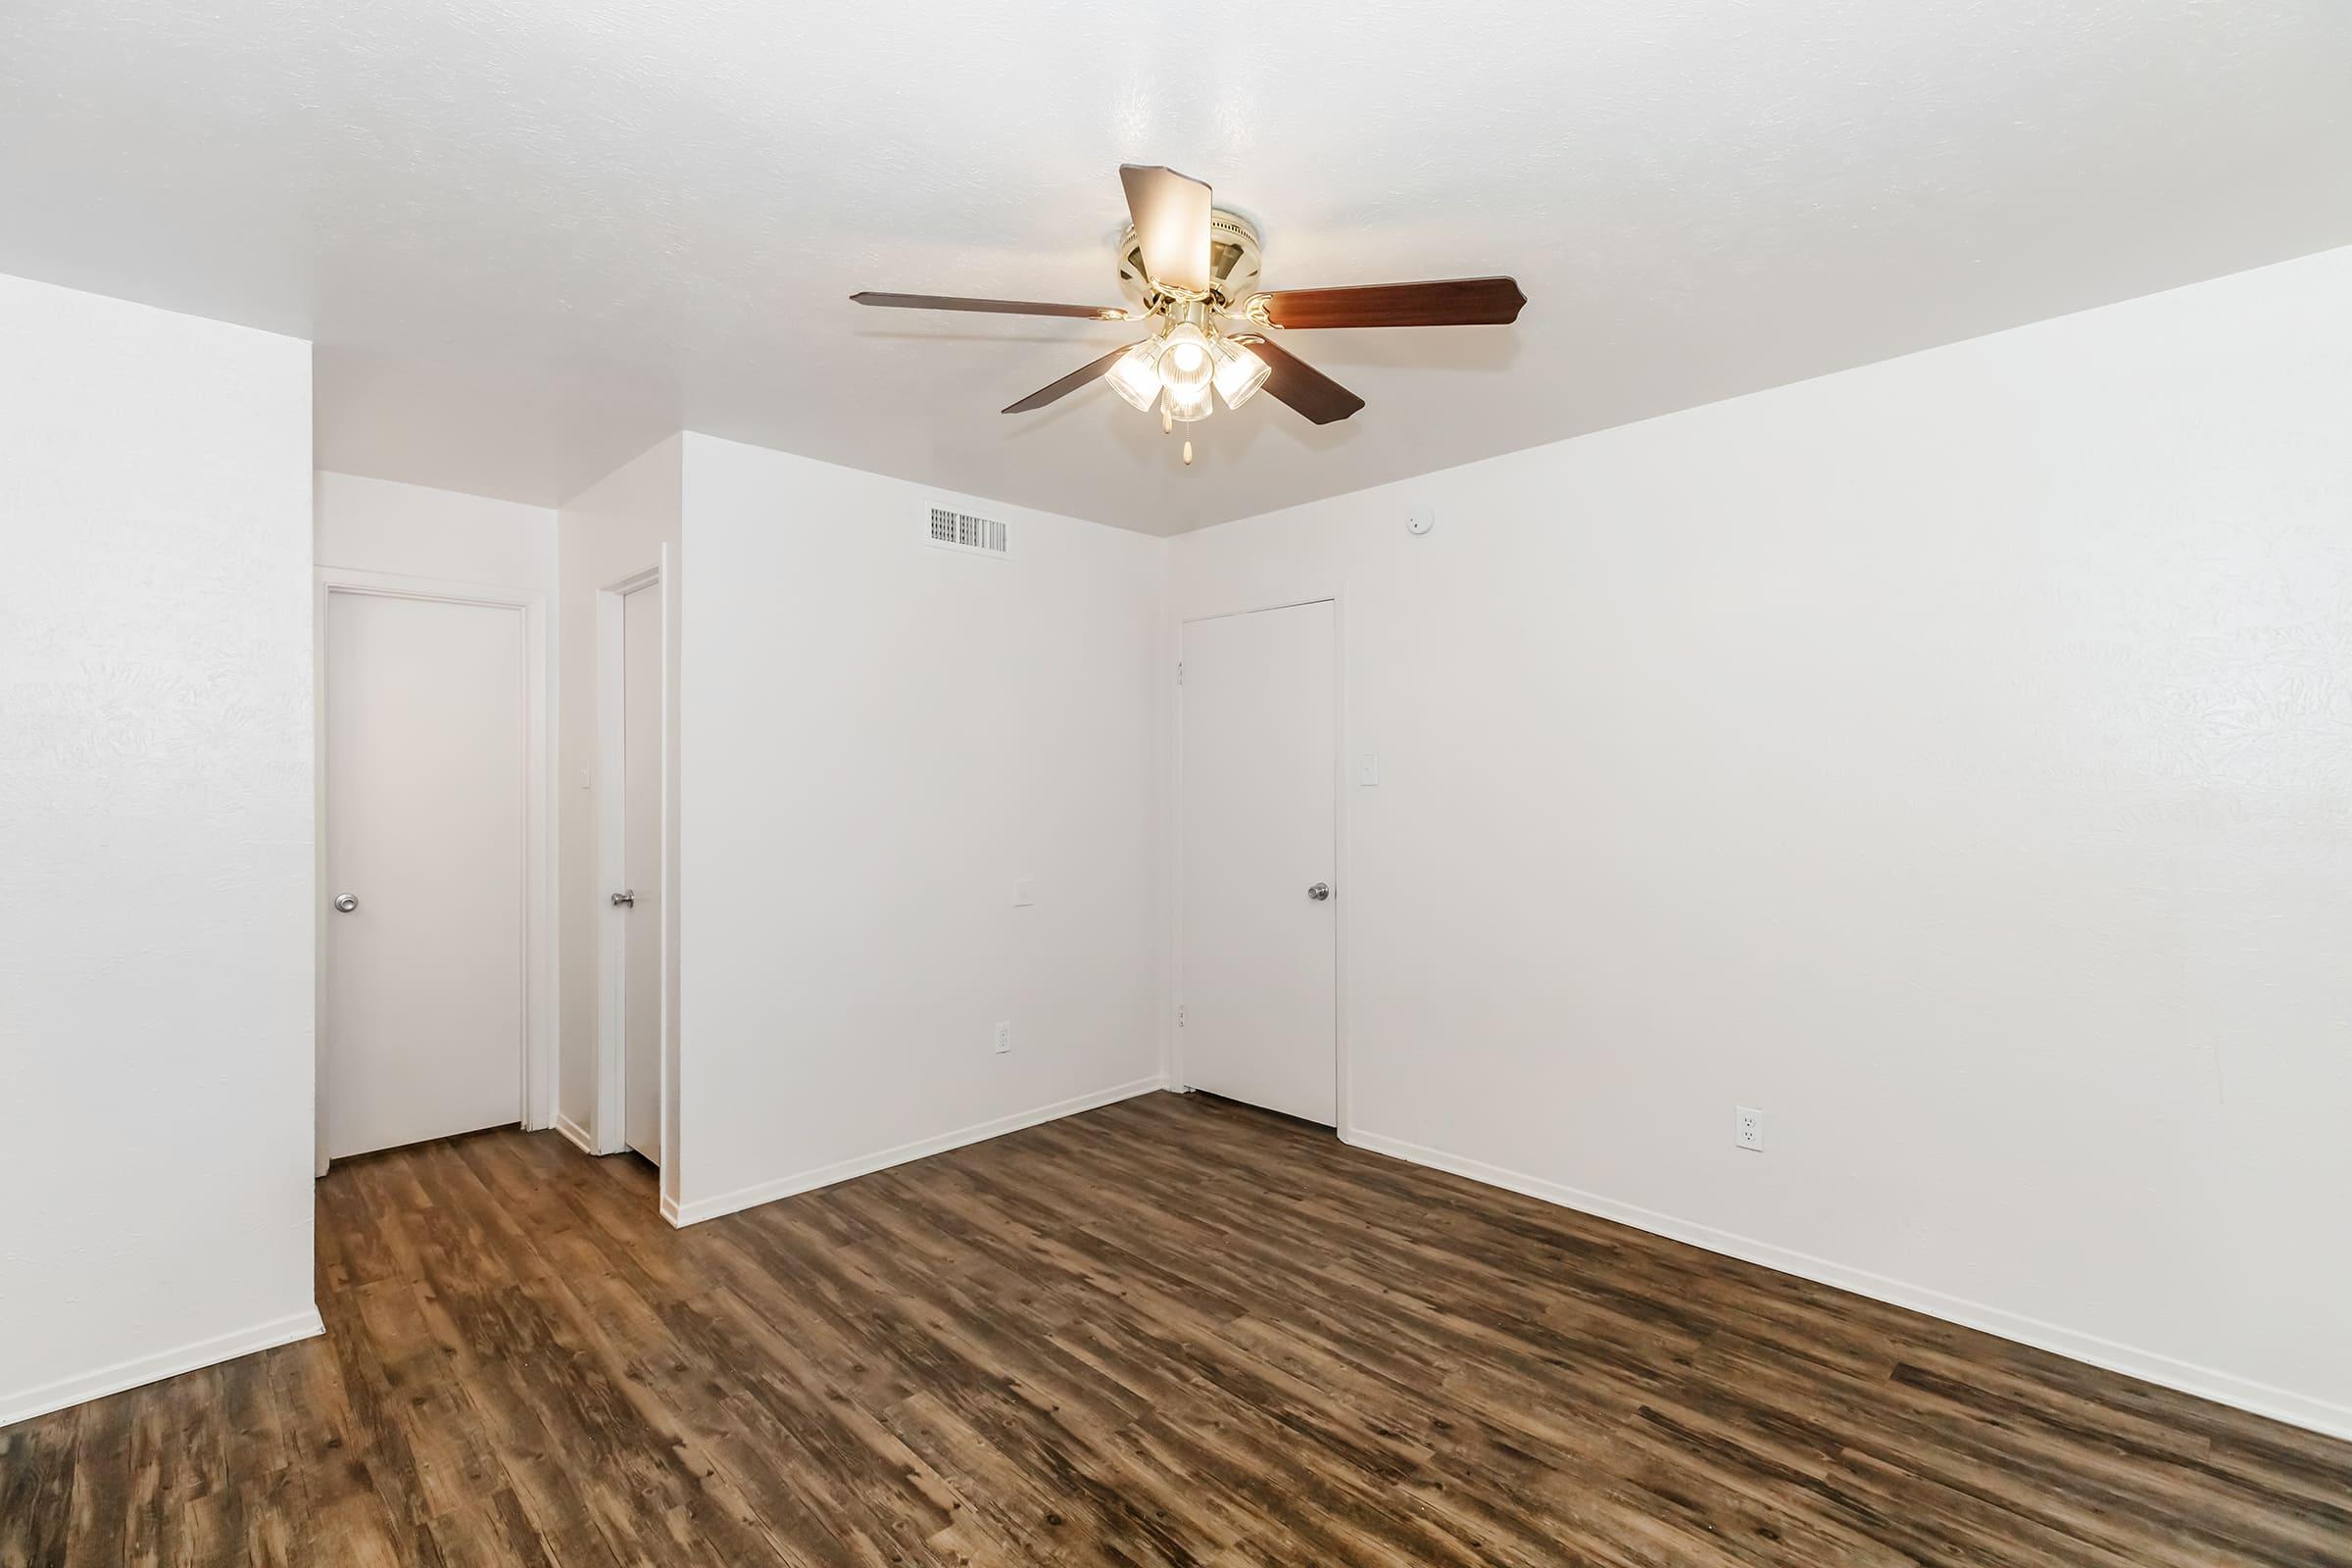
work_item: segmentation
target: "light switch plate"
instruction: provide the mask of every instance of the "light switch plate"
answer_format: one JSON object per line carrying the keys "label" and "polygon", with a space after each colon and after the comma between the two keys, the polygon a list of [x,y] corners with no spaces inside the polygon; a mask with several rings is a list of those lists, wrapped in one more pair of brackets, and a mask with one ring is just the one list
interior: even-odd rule
{"label": "light switch plate", "polygon": [[1379,760],[1377,754],[1365,753],[1358,756],[1356,767],[1356,781],[1359,787],[1377,787],[1380,781]]}
{"label": "light switch plate", "polygon": [[1012,905],[1017,907],[1033,906],[1036,901],[1036,884],[1034,879],[1015,879],[1013,886]]}

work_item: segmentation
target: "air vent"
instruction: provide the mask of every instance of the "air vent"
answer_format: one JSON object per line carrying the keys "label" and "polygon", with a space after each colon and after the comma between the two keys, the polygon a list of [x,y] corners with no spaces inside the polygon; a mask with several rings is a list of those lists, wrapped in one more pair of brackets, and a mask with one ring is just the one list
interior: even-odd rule
{"label": "air vent", "polygon": [[1006,526],[1004,522],[938,506],[928,508],[927,543],[936,547],[1000,560],[1006,557],[1008,539]]}

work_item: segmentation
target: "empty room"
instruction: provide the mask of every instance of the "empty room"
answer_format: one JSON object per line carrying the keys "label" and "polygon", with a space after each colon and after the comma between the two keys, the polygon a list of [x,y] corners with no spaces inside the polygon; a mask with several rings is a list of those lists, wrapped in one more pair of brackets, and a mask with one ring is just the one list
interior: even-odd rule
{"label": "empty room", "polygon": [[0,1213],[0,1568],[2352,1568],[2352,9],[2335,0],[1588,0],[1584,3],[725,6],[703,0],[0,0],[0,1113],[14,1176]]}

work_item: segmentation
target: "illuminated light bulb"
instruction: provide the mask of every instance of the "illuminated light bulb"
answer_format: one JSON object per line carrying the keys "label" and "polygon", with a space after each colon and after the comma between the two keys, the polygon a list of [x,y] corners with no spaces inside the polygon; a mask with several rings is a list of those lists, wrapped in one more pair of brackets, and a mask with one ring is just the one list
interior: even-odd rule
{"label": "illuminated light bulb", "polygon": [[1157,367],[1160,383],[1171,393],[1206,392],[1215,368],[1209,339],[1200,326],[1188,321],[1178,323],[1165,334]]}
{"label": "illuminated light bulb", "polygon": [[1205,418],[1213,412],[1214,400],[1209,382],[1204,378],[1197,386],[1187,389],[1168,388],[1162,398],[1163,413],[1176,422],[1191,422]]}
{"label": "illuminated light bulb", "polygon": [[1269,377],[1271,367],[1261,358],[1243,345],[1220,338],[1210,345],[1216,362],[1212,381],[1229,409],[1237,410],[1259,390]]}
{"label": "illuminated light bulb", "polygon": [[1164,346],[1158,338],[1148,338],[1132,347],[1111,365],[1104,377],[1122,398],[1139,411],[1148,412],[1160,391],[1160,378],[1156,368]]}
{"label": "illuminated light bulb", "polygon": [[1193,444],[1188,440],[1183,444],[1182,461],[1185,466],[1191,466],[1194,461]]}

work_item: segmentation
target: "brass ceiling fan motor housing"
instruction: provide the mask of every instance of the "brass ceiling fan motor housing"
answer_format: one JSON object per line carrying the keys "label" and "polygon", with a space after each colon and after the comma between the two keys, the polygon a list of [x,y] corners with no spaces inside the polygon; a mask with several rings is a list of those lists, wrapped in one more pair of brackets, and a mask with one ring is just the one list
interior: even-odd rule
{"label": "brass ceiling fan motor housing", "polygon": [[[1261,240],[1255,225],[1236,213],[1212,208],[1210,225],[1210,287],[1206,301],[1215,313],[1237,313],[1240,303],[1255,291],[1261,261]],[[1159,306],[1186,302],[1185,293],[1156,288],[1148,275],[1136,227],[1131,222],[1123,231],[1119,249],[1118,278],[1121,291],[1140,310],[1148,313]]]}

